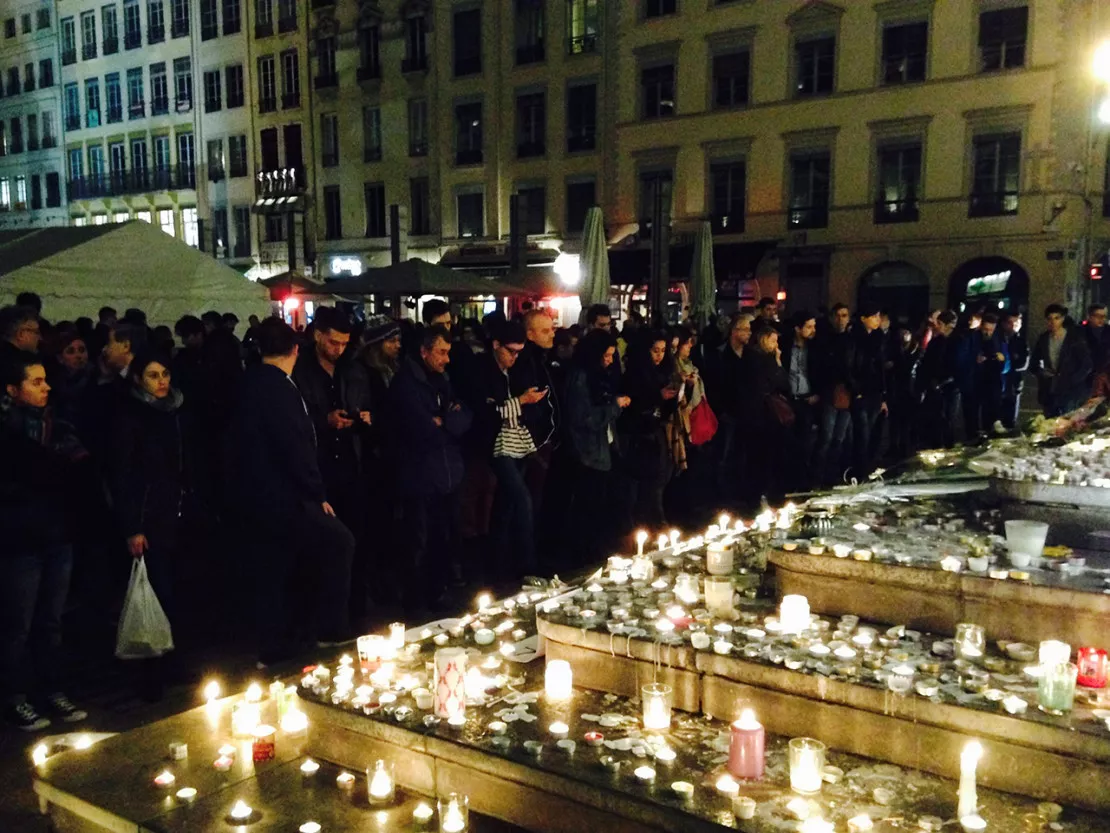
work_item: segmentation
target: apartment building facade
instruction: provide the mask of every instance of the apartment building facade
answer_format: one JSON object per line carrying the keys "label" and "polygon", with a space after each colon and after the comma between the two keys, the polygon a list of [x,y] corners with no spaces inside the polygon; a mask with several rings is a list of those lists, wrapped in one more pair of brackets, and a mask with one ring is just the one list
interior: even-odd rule
{"label": "apartment building facade", "polygon": [[64,224],[66,216],[63,205],[64,173],[63,155],[60,145],[60,102],[56,42],[57,21],[53,2],[18,0],[5,5],[0,34],[0,230]]}

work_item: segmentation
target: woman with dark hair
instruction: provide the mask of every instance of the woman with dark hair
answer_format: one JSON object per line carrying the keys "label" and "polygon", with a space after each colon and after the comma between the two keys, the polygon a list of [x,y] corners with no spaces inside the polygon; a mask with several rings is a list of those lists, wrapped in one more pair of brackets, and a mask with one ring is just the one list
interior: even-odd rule
{"label": "woman with dark hair", "polygon": [[84,399],[84,393],[93,375],[86,342],[75,328],[58,329],[53,343],[54,353],[54,365],[48,369],[52,390],[52,406],[57,415],[81,431],[81,404]]}
{"label": "woman with dark hair", "polygon": [[[176,554],[186,487],[186,453],[182,416],[183,394],[171,386],[170,359],[163,354],[144,350],[133,359],[128,371],[128,395],[120,404],[115,416],[109,480],[115,513],[125,537],[128,551],[133,558],[144,558],[151,585],[171,623],[174,617],[173,560]],[[160,699],[163,682],[159,662],[146,662],[140,692],[148,699]]]}
{"label": "woman with dark hair", "polygon": [[790,388],[788,374],[781,365],[781,352],[778,345],[778,331],[768,323],[755,327],[751,341],[741,360],[742,387],[747,393],[743,423],[750,449],[747,477],[748,499],[754,501],[766,495],[773,505],[783,497],[784,473],[782,469],[782,461],[794,459],[790,446],[794,441],[793,431],[794,413],[789,398]]}
{"label": "woman with dark hair", "polygon": [[630,404],[629,396],[617,396],[611,367],[616,358],[616,340],[605,330],[591,330],[578,342],[567,378],[564,395],[566,447],[573,462],[572,489],[569,526],[579,545],[568,549],[579,552],[579,563],[587,563],[604,553],[612,538],[611,487],[610,479],[613,466],[612,445],[615,439],[615,428],[622,409]]}
{"label": "woman with dark hair", "polygon": [[667,524],[663,504],[663,492],[673,473],[674,466],[667,434],[667,424],[676,412],[681,381],[676,383],[674,361],[669,349],[669,337],[663,332],[646,332],[635,336],[628,345],[625,372],[622,376],[622,392],[632,400],[617,422],[623,472],[628,481],[625,512],[626,530],[634,524],[660,528]]}

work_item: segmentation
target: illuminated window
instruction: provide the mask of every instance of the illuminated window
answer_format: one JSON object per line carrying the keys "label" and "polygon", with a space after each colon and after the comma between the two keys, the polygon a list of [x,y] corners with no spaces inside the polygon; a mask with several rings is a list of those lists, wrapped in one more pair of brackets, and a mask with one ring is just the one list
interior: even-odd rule
{"label": "illuminated window", "polygon": [[194,206],[193,208],[183,208],[181,213],[182,217],[183,237],[185,242],[189,245],[195,247],[199,247],[199,234],[197,214],[197,210]]}
{"label": "illuminated window", "polygon": [[175,236],[176,232],[174,218],[174,213],[172,209],[158,210],[158,220],[161,230],[171,236]]}

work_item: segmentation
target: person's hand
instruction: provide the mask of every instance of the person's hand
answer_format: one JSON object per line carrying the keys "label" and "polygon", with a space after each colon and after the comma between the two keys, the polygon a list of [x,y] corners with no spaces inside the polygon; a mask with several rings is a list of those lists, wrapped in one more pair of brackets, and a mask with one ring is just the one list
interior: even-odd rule
{"label": "person's hand", "polygon": [[672,387],[666,387],[662,389],[661,394],[663,400],[667,401],[675,399],[678,395],[678,391]]}
{"label": "person's hand", "polygon": [[140,533],[128,537],[127,542],[128,550],[132,557],[136,559],[141,558],[149,548],[149,544],[146,536]]}
{"label": "person's hand", "polygon": [[776,348],[775,355],[776,363],[781,366],[782,357],[782,353],[781,348]]}
{"label": "person's hand", "polygon": [[327,422],[330,427],[335,430],[340,430],[348,428],[353,425],[353,421],[345,416],[342,410],[337,409],[328,413],[327,418]]}
{"label": "person's hand", "polygon": [[979,354],[976,359],[977,363],[981,364],[985,362],[987,358],[987,357],[981,354]]}
{"label": "person's hand", "polygon": [[631,398],[627,396],[616,396],[616,402],[621,409],[626,408],[630,406],[631,402]]}
{"label": "person's hand", "polygon": [[533,404],[542,400],[545,396],[547,392],[546,389],[541,391],[534,387],[530,388],[520,395],[519,399],[522,405],[526,405]]}
{"label": "person's hand", "polygon": [[890,412],[886,402],[882,402],[880,406],[880,414],[886,415]]}
{"label": "person's hand", "polygon": [[995,354],[995,359],[999,362],[1005,362],[1005,355],[999,352]]}
{"label": "person's hand", "polygon": [[364,424],[368,426],[372,424],[371,415],[369,411],[361,410],[363,411],[359,411],[359,418]]}
{"label": "person's hand", "polygon": [[443,421],[442,417],[434,416],[433,419],[433,423],[438,427],[443,427]]}
{"label": "person's hand", "polygon": [[336,517],[336,513],[330,503],[325,501],[321,504],[323,512],[327,515],[332,517]]}

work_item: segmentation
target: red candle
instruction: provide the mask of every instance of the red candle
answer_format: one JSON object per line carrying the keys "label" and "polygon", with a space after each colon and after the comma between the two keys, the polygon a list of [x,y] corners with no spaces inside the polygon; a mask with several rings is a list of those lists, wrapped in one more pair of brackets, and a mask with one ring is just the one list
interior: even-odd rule
{"label": "red candle", "polygon": [[1107,685],[1108,654],[1105,649],[1090,647],[1081,647],[1078,651],[1078,676],[1077,681],[1079,685],[1092,688],[1103,688]]}
{"label": "red candle", "polygon": [[756,719],[751,709],[744,709],[739,720],[731,724],[728,770],[737,779],[757,780],[763,777],[764,768],[765,729]]}

